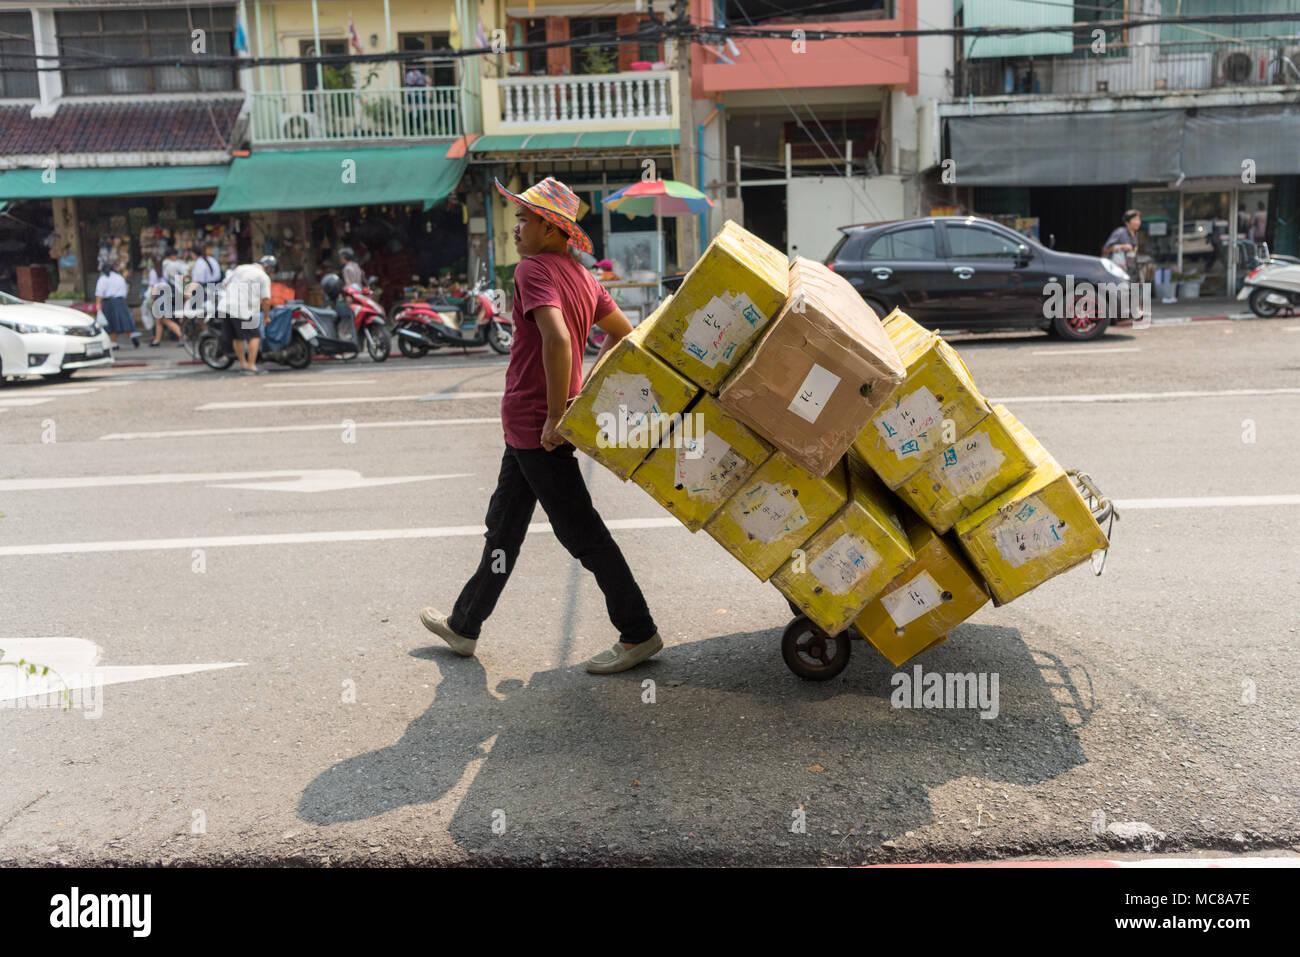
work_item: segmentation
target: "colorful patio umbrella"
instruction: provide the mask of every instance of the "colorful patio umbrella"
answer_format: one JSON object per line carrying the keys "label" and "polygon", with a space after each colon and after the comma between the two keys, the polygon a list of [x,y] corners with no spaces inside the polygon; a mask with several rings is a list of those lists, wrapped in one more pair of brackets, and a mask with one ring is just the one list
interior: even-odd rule
{"label": "colorful patio umbrella", "polygon": [[682,182],[670,180],[652,180],[633,184],[605,197],[603,201],[610,209],[624,214],[631,218],[637,216],[683,216],[704,213],[716,205],[700,191]]}
{"label": "colorful patio umbrella", "polygon": [[657,257],[662,253],[662,216],[678,217],[703,214],[716,205],[700,191],[682,182],[671,180],[652,180],[639,182],[604,197],[603,204],[611,210],[624,214],[630,219],[639,216],[654,216],[656,220],[656,230],[658,246]]}

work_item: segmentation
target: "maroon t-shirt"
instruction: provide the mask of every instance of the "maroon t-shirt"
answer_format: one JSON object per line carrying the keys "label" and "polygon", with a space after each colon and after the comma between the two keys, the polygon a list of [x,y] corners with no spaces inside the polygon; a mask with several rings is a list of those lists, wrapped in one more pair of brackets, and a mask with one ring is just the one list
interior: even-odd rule
{"label": "maroon t-shirt", "polygon": [[569,333],[572,352],[569,399],[580,392],[585,344],[592,326],[617,308],[606,289],[569,254],[543,253],[526,258],[517,265],[514,276],[515,290],[512,311],[514,334],[501,409],[505,440],[512,448],[538,449],[548,410],[546,377],[542,356],[542,336],[531,311],[539,307],[554,306],[559,308]]}

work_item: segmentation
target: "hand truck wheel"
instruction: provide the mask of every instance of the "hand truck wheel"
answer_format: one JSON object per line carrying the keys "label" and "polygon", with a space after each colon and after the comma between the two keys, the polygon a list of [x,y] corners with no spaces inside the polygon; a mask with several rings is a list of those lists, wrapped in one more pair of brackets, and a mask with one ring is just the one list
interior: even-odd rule
{"label": "hand truck wheel", "polygon": [[834,636],[830,636],[804,615],[799,615],[791,621],[784,631],[782,642],[782,655],[789,669],[800,677],[807,680],[822,681],[830,680],[840,674],[848,664],[851,652],[851,636],[848,630]]}

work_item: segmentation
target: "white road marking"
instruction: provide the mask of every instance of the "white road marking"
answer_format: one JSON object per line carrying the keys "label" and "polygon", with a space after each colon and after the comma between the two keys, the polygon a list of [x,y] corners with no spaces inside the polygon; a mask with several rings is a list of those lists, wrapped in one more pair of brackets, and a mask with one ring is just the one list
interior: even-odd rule
{"label": "white road marking", "polygon": [[46,637],[0,638],[1,661],[14,662],[23,659],[51,669],[49,675],[26,675],[15,667],[0,667],[0,702],[13,701],[34,696],[55,697],[64,689],[71,690],[243,666],[246,662],[229,662],[194,664],[114,666],[97,666],[103,649],[88,640],[70,637]]}
{"label": "white road marking", "polygon": [[[436,538],[480,537],[487,531],[484,525],[423,528],[356,530],[180,538],[168,539],[126,540],[10,546],[0,546],[0,557],[105,552],[122,552],[151,550],[306,544]],[[677,519],[670,517],[611,520],[605,523],[609,529],[645,529],[681,527]],[[529,533],[549,533],[553,530],[546,522],[529,525]]]}
{"label": "white road marking", "polygon": [[1110,394],[1039,396],[1019,396],[989,399],[993,403],[1003,404],[1040,402],[1044,403],[1059,402],[1066,403],[1115,402],[1189,398],[1300,394],[1300,388],[1272,388],[1266,389],[1190,390],[1152,393],[1118,393]]}
{"label": "white road marking", "polygon": [[40,397],[8,397],[0,396],[0,407],[27,406],[32,406],[47,403],[53,401],[57,396],[52,396]]}
{"label": "white road marking", "polygon": [[376,379],[342,379],[325,383],[317,383],[310,381],[304,381],[269,383],[264,383],[263,388],[293,388],[316,387],[332,387],[340,385],[367,384],[376,382]]}
{"label": "white road marking", "polygon": [[[286,545],[443,538],[481,537],[487,529],[482,525],[395,529],[345,530],[291,533],[134,540],[121,540],[0,546],[0,557],[205,548]],[[1114,504],[1119,511],[1176,508],[1214,508],[1244,506],[1300,505],[1300,495],[1206,497],[1202,498],[1117,500]],[[681,528],[678,519],[671,517],[606,520],[605,525],[612,530]],[[527,528],[530,534],[553,532],[549,523],[534,523]]]}
{"label": "white road marking", "polygon": [[1032,355],[1048,356],[1117,353],[1129,353],[1141,351],[1140,347],[1100,347],[1096,348],[1070,348],[1035,350],[1031,351]]}
{"label": "white road marking", "polygon": [[1300,495],[1220,496],[1183,497],[1117,500],[1113,503],[1117,509],[1219,508],[1225,507],[1281,506],[1300,505]]}
{"label": "white road marking", "polygon": [[[101,436],[99,440],[129,440],[162,438],[314,431],[337,431],[345,427],[341,423],[253,427],[238,427],[107,434]],[[355,428],[393,428],[431,426],[500,424],[501,420],[497,417],[433,419],[368,422],[354,422]]]}
{"label": "white road marking", "polygon": [[[346,469],[307,469],[251,472],[178,473],[5,480],[0,480],[0,492],[64,490],[68,489],[170,484],[190,482],[217,483],[214,487],[300,492],[319,492],[441,479],[471,477],[473,473],[464,473],[377,478],[365,478],[355,471]],[[278,482],[250,482],[259,479],[286,479]]]}
{"label": "white road marking", "polygon": [[325,405],[425,401],[442,401],[485,398],[500,398],[505,393],[498,391],[491,392],[472,392],[438,393],[421,395],[372,396],[301,399],[213,402],[197,407],[196,411]]}

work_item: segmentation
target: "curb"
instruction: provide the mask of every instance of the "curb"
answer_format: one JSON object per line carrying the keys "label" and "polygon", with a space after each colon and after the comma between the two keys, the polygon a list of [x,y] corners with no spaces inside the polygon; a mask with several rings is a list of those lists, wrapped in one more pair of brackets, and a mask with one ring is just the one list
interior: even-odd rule
{"label": "curb", "polygon": [[[1150,322],[1150,326],[1164,325],[1185,324],[1193,322],[1214,321],[1237,321],[1258,318],[1249,313],[1238,313],[1236,314],[1226,314],[1199,316],[1153,317]],[[1125,328],[1133,326],[1133,320],[1119,320],[1111,325],[1117,328]]]}

